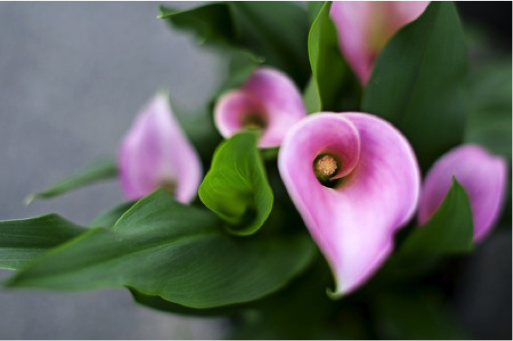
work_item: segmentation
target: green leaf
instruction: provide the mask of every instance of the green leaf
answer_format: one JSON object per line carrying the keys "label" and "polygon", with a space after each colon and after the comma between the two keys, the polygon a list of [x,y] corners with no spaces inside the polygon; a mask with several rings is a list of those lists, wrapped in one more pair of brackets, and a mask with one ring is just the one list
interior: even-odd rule
{"label": "green leaf", "polygon": [[466,122],[464,139],[466,143],[474,143],[484,146],[489,149],[492,153],[501,155],[511,161],[512,149],[512,73],[511,57],[507,60],[494,61],[493,64],[488,64],[475,69],[471,74],[467,90],[467,102],[468,114]]}
{"label": "green leaf", "polygon": [[54,214],[50,214],[34,218],[26,219],[0,221],[0,268],[9,269],[19,269],[46,251],[75,237],[81,234],[85,230],[80,227]]}
{"label": "green leaf", "polygon": [[173,26],[178,29],[193,31],[198,37],[201,43],[208,43],[219,46],[225,50],[228,46],[251,51],[256,55],[264,58],[267,63],[285,72],[295,79],[299,86],[305,86],[309,76],[308,58],[306,46],[309,26],[308,16],[305,10],[292,3],[286,2],[223,2],[204,5],[184,11],[177,11],[167,8],[161,7],[159,18],[165,19]]}
{"label": "green leaf", "polygon": [[229,2],[234,11],[240,34],[240,41],[244,42],[249,48],[265,58],[268,63],[283,71],[295,79],[299,86],[303,87],[306,83],[310,74],[307,50],[307,40],[309,28],[308,16],[305,10],[290,2]]}
{"label": "green leaf", "polygon": [[52,198],[66,193],[81,187],[97,182],[112,178],[117,176],[118,172],[116,163],[113,161],[104,161],[95,163],[84,169],[81,173],[60,182],[48,189],[41,192],[30,194],[25,200],[27,204],[36,199],[43,199]]}
{"label": "green leaf", "polygon": [[435,213],[430,220],[420,227],[415,229],[407,238],[399,248],[399,256],[422,255],[438,255],[464,253],[472,251],[474,233],[472,213],[468,196],[463,187],[454,178],[451,187],[438,210]]}
{"label": "green leaf", "polygon": [[211,168],[200,185],[198,193],[200,198],[206,206],[227,222],[232,225],[229,229],[232,233],[240,235],[247,235],[255,233],[266,221],[272,209],[273,203],[273,194],[268,182],[263,164],[256,145],[259,137],[258,133],[254,131],[246,131],[235,135],[221,144],[216,151],[214,155]]}
{"label": "green leaf", "polygon": [[441,2],[433,1],[418,19],[402,28],[387,44],[375,63],[371,77],[364,91],[362,103],[362,111],[378,115],[391,122],[402,131],[411,143],[416,152],[421,167],[425,170],[443,153],[462,142],[465,115],[463,103],[462,83],[465,79],[467,67],[467,54],[464,36],[454,4],[450,2]]}
{"label": "green leaf", "polygon": [[134,289],[130,289],[132,296],[136,302],[147,307],[166,312],[188,316],[201,317],[216,317],[232,315],[239,312],[244,309],[247,309],[247,304],[238,304],[221,307],[208,308],[204,309],[197,309],[188,307],[165,300],[158,296],[152,296],[143,294]]}
{"label": "green leaf", "polygon": [[469,337],[457,324],[450,314],[448,309],[444,306],[442,298],[437,292],[422,292],[402,291],[400,292],[383,294],[378,296],[371,311],[377,316],[373,317],[377,324],[377,330],[381,339],[433,340],[454,339],[468,339]]}
{"label": "green leaf", "polygon": [[305,93],[305,103],[309,112],[330,111],[338,111],[344,103],[346,106],[350,96],[351,97],[359,96],[354,91],[354,84],[356,84],[356,80],[349,67],[340,52],[337,36],[337,32],[334,24],[329,15],[331,2],[325,2],[312,25],[308,39],[308,46],[309,56],[312,72],[312,78],[309,83]]}
{"label": "green leaf", "polygon": [[107,210],[103,212],[92,220],[87,226],[94,227],[100,227],[109,228],[113,227],[119,218],[133,206],[137,202],[133,201],[129,201],[131,202],[126,202],[119,205],[113,208]]}
{"label": "green leaf", "polygon": [[269,294],[284,286],[307,267],[315,254],[315,246],[304,232],[292,235],[245,238],[236,238],[225,233],[219,228],[220,220],[210,211],[183,205],[176,202],[171,195],[161,189],[141,200],[125,213],[112,229],[95,228],[75,239],[47,253],[8,281],[6,285],[20,287],[34,287],[58,290],[77,290],[116,287],[130,287],[145,295],[156,296],[181,305],[198,309],[229,305],[251,301]]}
{"label": "green leaf", "polygon": [[178,29],[192,31],[196,34],[199,43],[211,42],[216,43],[228,43],[235,44],[237,40],[235,24],[233,20],[230,8],[224,3],[211,3],[205,5],[199,6],[191,9],[180,11],[160,6],[158,19],[166,19],[173,26]]}

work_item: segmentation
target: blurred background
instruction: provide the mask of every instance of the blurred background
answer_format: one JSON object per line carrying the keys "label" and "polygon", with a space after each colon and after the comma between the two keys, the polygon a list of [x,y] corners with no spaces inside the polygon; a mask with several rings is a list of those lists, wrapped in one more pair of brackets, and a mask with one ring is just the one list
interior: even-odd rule
{"label": "blurred background", "polygon": [[[225,66],[214,53],[196,46],[191,36],[170,30],[164,22],[156,18],[159,2],[104,3],[22,3],[0,2],[0,220],[24,218],[55,212],[80,224],[85,224],[100,212],[117,204],[123,200],[119,186],[115,181],[94,185],[49,201],[37,201],[26,207],[22,201],[27,194],[44,189],[59,180],[75,173],[92,161],[106,157],[115,157],[120,141],[140,108],[162,87],[168,88],[175,103],[184,108],[194,110],[203,106],[217,86]],[[191,338],[214,339],[222,337],[228,324],[221,319],[192,319],[160,313],[137,305],[126,290],[106,290],[88,293],[56,293],[33,291],[8,291],[0,288],[0,339],[146,339]],[[464,269],[452,307],[458,320],[478,338],[511,339],[512,297],[511,226],[496,230],[474,253]],[[505,54],[511,55],[511,2],[463,3],[458,4],[465,23],[476,23],[487,28],[494,37],[493,44]],[[170,6],[181,9],[198,5],[198,3],[174,2]],[[0,270],[0,279],[6,278],[10,272]]]}

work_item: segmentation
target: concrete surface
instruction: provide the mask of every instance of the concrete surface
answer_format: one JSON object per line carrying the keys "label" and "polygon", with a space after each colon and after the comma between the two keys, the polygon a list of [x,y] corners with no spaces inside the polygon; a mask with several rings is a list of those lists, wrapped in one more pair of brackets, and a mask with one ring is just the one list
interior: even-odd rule
{"label": "concrete surface", "polygon": [[[99,212],[120,202],[122,198],[117,182],[95,185],[53,200],[37,201],[27,207],[22,203],[25,196],[72,174],[98,157],[116,155],[120,140],[137,112],[161,86],[168,87],[181,105],[192,109],[201,106],[216,85],[220,66],[218,58],[197,47],[189,36],[172,32],[162,20],[156,19],[158,2],[106,3],[19,3],[1,2],[0,7],[0,219],[24,218],[51,212],[56,212],[79,223],[86,223]],[[60,293],[7,291],[0,288],[0,339],[127,339],[217,338],[224,334],[220,320],[196,320],[172,316],[136,305],[126,290],[110,290],[87,293]],[[185,8],[196,4],[174,3],[175,7]],[[9,272],[1,271],[0,277],[5,278]]]}

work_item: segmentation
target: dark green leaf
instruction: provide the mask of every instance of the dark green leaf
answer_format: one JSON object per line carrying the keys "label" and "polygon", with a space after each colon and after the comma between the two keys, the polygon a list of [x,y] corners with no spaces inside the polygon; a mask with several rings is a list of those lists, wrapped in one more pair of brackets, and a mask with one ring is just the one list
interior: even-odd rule
{"label": "dark green leaf", "polygon": [[86,168],[79,174],[68,179],[62,181],[47,190],[41,192],[30,194],[25,200],[27,204],[36,199],[43,199],[55,197],[84,186],[97,182],[112,178],[117,176],[118,172],[116,163],[112,161],[101,161],[93,164]]}
{"label": "dark green leaf", "polygon": [[422,255],[438,255],[464,253],[472,251],[474,234],[472,213],[468,196],[463,187],[454,179],[450,189],[439,208],[428,222],[413,231],[407,238],[400,247],[399,252],[399,256]]}
{"label": "dark green leaf", "polygon": [[82,228],[54,214],[50,214],[34,218],[13,220],[0,221],[0,268],[9,269],[19,269],[46,251],[79,235],[85,230]]}
{"label": "dark green leaf", "polygon": [[103,212],[92,220],[87,226],[94,227],[100,227],[109,228],[113,227],[119,218],[135,204],[135,201],[129,201],[131,202],[126,202],[119,205]]}
{"label": "dark green leaf", "polygon": [[228,2],[233,9],[240,35],[240,41],[257,54],[265,58],[268,63],[283,71],[295,79],[299,86],[303,87],[306,83],[310,74],[307,49],[307,40],[309,28],[308,16],[305,10],[290,2],[243,2]]}
{"label": "dark green leaf", "polygon": [[402,28],[389,42],[379,56],[374,66],[372,74],[364,92],[362,103],[362,111],[378,115],[391,122],[402,131],[414,147],[421,167],[425,170],[442,154],[452,147],[462,143],[465,113],[463,104],[462,83],[465,78],[467,67],[467,56],[465,40],[458,16],[453,3],[432,1],[418,19]]}
{"label": "dark green leaf", "polygon": [[310,61],[312,72],[312,78],[305,92],[305,104],[309,112],[330,111],[336,111],[341,109],[341,102],[349,102],[348,97],[349,94],[359,96],[351,89],[356,82],[354,76],[340,52],[337,36],[337,32],[334,24],[329,15],[331,2],[325,2],[312,25],[308,39],[308,48]]}
{"label": "dark green leaf", "polygon": [[384,339],[404,339],[411,340],[422,339],[426,340],[451,339],[467,339],[469,338],[450,316],[450,309],[444,305],[441,296],[435,292],[420,292],[402,291],[399,293],[391,293],[383,294],[378,297],[372,310],[375,315],[375,319],[380,337]]}
{"label": "dark green leaf", "polygon": [[272,209],[273,203],[273,193],[268,183],[264,167],[256,145],[259,135],[255,130],[236,134],[219,146],[214,155],[211,168],[200,185],[198,193],[200,198],[206,206],[231,225],[230,232],[241,235],[247,235],[255,233],[266,221]]}
{"label": "dark green leaf", "polygon": [[175,28],[193,31],[199,37],[200,42],[210,43],[225,49],[229,46],[237,48],[250,50],[256,55],[264,58],[267,63],[285,72],[295,79],[299,86],[304,86],[308,79],[309,73],[307,49],[306,45],[309,25],[307,12],[293,3],[285,2],[223,2],[208,4],[184,11],[177,11],[167,8],[161,7],[159,17],[165,19]]}
{"label": "dark green leaf", "polygon": [[465,129],[465,142],[470,143],[475,143],[486,147],[493,153],[501,155],[511,161],[512,149],[512,73],[511,57],[507,60],[499,61],[494,61],[494,63],[476,69],[471,75],[467,92],[468,98],[467,102],[468,114]]}
{"label": "dark green leaf", "polygon": [[243,304],[239,304],[221,307],[202,309],[197,309],[188,307],[165,300],[158,296],[152,296],[143,294],[134,289],[130,289],[131,294],[136,302],[147,307],[166,312],[188,316],[201,317],[216,317],[232,315],[239,312],[243,309],[247,309],[247,305]]}
{"label": "dark green leaf", "polygon": [[165,190],[160,190],[136,203],[116,224],[113,229],[97,228],[47,253],[8,281],[7,285],[19,287],[34,287],[63,290],[76,290],[112,287],[129,287],[149,296],[159,296],[166,300],[182,305],[198,309],[229,305],[251,301],[269,294],[284,286],[307,267],[315,254],[315,247],[306,234],[244,238],[237,238],[221,232],[219,219],[209,211],[179,204]]}
{"label": "dark green leaf", "polygon": [[159,14],[158,18],[165,19],[173,26],[178,29],[186,30],[194,32],[198,39],[199,43],[211,42],[216,43],[225,43],[236,44],[237,40],[237,35],[234,21],[233,20],[231,10],[225,3],[211,3],[186,10],[179,11],[161,6],[159,9]]}

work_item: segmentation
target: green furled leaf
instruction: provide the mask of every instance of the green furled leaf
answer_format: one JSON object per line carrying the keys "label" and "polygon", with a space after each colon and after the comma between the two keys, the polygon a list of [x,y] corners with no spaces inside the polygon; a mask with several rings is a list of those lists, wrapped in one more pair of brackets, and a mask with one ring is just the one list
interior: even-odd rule
{"label": "green furled leaf", "polygon": [[342,56],[339,48],[336,29],[334,24],[329,15],[331,2],[325,2],[312,25],[308,39],[308,48],[310,61],[312,72],[312,78],[309,83],[304,97],[308,112],[331,111],[338,111],[341,107],[341,102],[349,102],[349,94],[359,97],[354,91],[355,78],[346,62]]}
{"label": "green furled leaf", "polygon": [[255,233],[266,221],[272,209],[273,203],[273,194],[268,182],[263,164],[256,145],[259,135],[254,131],[246,131],[235,135],[221,144],[216,151],[214,155],[211,168],[200,185],[198,193],[200,198],[206,206],[231,225],[230,232],[240,235],[247,235]]}
{"label": "green furled leaf", "polygon": [[126,202],[119,205],[113,208],[107,210],[103,212],[92,220],[87,226],[94,227],[100,227],[109,228],[113,227],[119,218],[133,206],[137,202],[133,201],[129,201],[131,202]]}
{"label": "green furled leaf", "polygon": [[436,255],[465,253],[472,250],[474,233],[472,213],[468,196],[463,187],[454,178],[451,187],[438,210],[435,213],[430,220],[420,227],[415,229],[407,238],[400,247],[398,255],[402,256],[419,255]]}
{"label": "green furled leaf", "polygon": [[62,181],[47,190],[41,192],[30,194],[25,200],[27,204],[36,199],[45,199],[55,197],[66,193],[81,187],[97,182],[112,178],[117,176],[118,172],[116,163],[112,161],[101,161],[93,164],[86,168],[79,174],[68,179]]}
{"label": "green furled leaf", "polygon": [[55,214],[50,214],[34,218],[13,220],[0,221],[0,268],[9,269],[19,269],[46,251],[79,235],[85,230]]}
{"label": "green furled leaf", "polygon": [[6,285],[18,287],[34,287],[59,290],[79,290],[112,287],[130,287],[146,295],[157,296],[169,301],[192,308],[208,308],[245,302],[257,299],[273,292],[284,286],[307,267],[315,254],[315,247],[305,232],[293,235],[244,238],[236,238],[225,233],[219,228],[220,220],[210,211],[183,205],[175,201],[171,195],[161,189],[141,200],[125,213],[112,229],[95,228],[75,239],[47,253],[8,281]]}
{"label": "green furled leaf", "polygon": [[402,28],[387,44],[375,63],[371,77],[364,91],[362,103],[362,111],[378,115],[391,122],[402,131],[414,147],[421,167],[425,170],[442,154],[452,147],[462,143],[465,113],[463,104],[462,83],[465,78],[467,67],[467,54],[464,36],[454,4],[450,2],[441,2],[433,1],[418,19]]}
{"label": "green furled leaf", "polygon": [[442,298],[435,292],[420,292],[403,291],[399,292],[383,294],[378,296],[371,311],[377,316],[373,317],[377,324],[377,330],[381,339],[401,339],[414,340],[418,339],[433,340],[456,339],[467,339],[469,338],[450,315],[448,307],[444,305]]}
{"label": "green furled leaf", "polygon": [[512,73],[511,57],[508,60],[496,61],[492,64],[486,65],[475,70],[471,75],[467,92],[467,102],[468,114],[466,122],[464,140],[468,143],[475,143],[484,146],[489,149],[492,153],[501,155],[511,161],[512,149]]}
{"label": "green furled leaf", "polygon": [[229,46],[241,49],[246,49],[265,59],[267,63],[285,72],[295,79],[299,86],[304,86],[308,80],[309,72],[307,50],[306,45],[309,25],[307,12],[293,3],[285,2],[223,2],[207,4],[184,11],[177,11],[167,8],[161,7],[159,18],[165,19],[175,28],[192,31],[199,37],[201,43],[209,43],[225,49]]}

